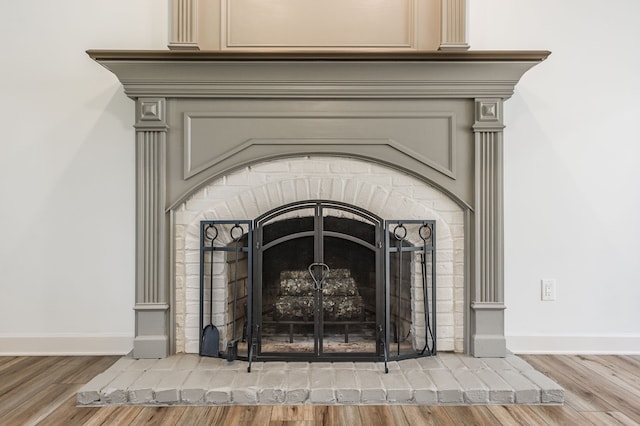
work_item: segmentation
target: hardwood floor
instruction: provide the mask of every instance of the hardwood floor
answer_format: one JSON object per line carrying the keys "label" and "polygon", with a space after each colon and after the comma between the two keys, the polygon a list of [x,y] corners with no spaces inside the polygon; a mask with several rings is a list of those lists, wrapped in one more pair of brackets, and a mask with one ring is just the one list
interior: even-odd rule
{"label": "hardwood floor", "polygon": [[221,424],[228,425],[412,425],[469,425],[473,424],[538,425],[640,425],[640,356],[535,355],[522,357],[540,371],[551,377],[565,388],[565,406],[411,406],[242,406],[220,407],[213,406],[193,407],[75,407],[75,394],[80,387],[115,362],[120,357],[0,357],[0,425],[177,425]]}

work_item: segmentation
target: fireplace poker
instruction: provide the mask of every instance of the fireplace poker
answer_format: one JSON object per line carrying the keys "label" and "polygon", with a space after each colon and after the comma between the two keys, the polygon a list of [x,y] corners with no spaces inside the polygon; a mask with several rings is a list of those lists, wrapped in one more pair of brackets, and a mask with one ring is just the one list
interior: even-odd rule
{"label": "fireplace poker", "polygon": [[[430,336],[433,342],[433,333],[431,328],[429,306],[428,288],[427,269],[426,257],[427,247],[427,240],[431,237],[432,233],[430,228],[427,224],[423,224],[419,229],[418,233],[423,242],[423,249],[421,255],[421,260],[423,284],[423,289],[425,312],[425,345],[421,352],[422,356],[428,348],[429,354],[433,354],[433,347],[429,347],[429,338]],[[435,298],[435,295],[431,296]]]}
{"label": "fireplace poker", "polygon": [[[236,320],[237,298],[238,274],[238,268],[240,249],[240,241],[244,233],[243,227],[236,223],[230,230],[230,235],[236,247],[235,254],[234,286],[233,293],[233,303],[232,326],[232,332],[231,339],[228,343],[227,357],[228,361],[234,361],[238,355],[238,339],[236,339]],[[240,235],[234,235],[234,231],[238,230],[240,231]]]}

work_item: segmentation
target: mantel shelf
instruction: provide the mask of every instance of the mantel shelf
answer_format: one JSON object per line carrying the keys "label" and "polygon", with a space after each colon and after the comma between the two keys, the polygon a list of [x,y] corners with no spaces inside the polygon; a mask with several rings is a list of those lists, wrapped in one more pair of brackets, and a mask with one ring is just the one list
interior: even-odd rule
{"label": "mantel shelf", "polygon": [[133,98],[145,97],[212,98],[216,97],[291,98],[457,98],[509,98],[513,93],[513,88],[524,72],[547,58],[550,52],[546,51],[440,51],[418,52],[339,52],[335,51],[275,52],[248,52],[137,50],[88,50],[88,55],[119,77],[127,95]]}
{"label": "mantel shelf", "polygon": [[487,50],[471,51],[371,52],[321,51],[292,51],[288,52],[264,51],[211,51],[189,50],[87,50],[88,56],[97,61],[107,60],[113,61],[250,61],[260,62],[265,61],[294,61],[377,62],[395,62],[399,61],[418,62],[538,62],[545,60],[552,52],[544,50]]}

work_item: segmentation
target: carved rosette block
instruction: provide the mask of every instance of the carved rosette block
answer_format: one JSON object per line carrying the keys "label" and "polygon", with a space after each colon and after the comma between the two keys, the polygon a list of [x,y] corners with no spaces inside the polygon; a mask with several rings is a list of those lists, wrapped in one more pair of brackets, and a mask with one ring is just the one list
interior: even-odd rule
{"label": "carved rosette block", "polygon": [[441,42],[438,50],[468,50],[469,46],[466,40],[466,0],[442,0],[441,7]]}
{"label": "carved rosette block", "polygon": [[477,357],[504,357],[506,353],[506,344],[504,336],[504,309],[503,220],[503,134],[502,98],[484,98],[475,100],[475,123],[473,128],[475,136],[475,184],[474,261],[475,269],[473,273],[475,283],[472,295],[471,348],[473,355]]}
{"label": "carved rosette block", "polygon": [[133,356],[137,358],[158,357],[160,353],[169,356],[169,335],[167,291],[165,284],[165,248],[166,244],[165,227],[165,186],[166,174],[165,165],[166,135],[167,127],[165,119],[165,98],[140,98],[136,105],[136,201],[137,205],[136,230],[136,304],[134,309],[136,314],[136,325]]}
{"label": "carved rosette block", "polygon": [[154,122],[161,127],[166,127],[164,115],[165,115],[165,102],[164,98],[147,98],[139,100],[137,105],[138,109],[136,128],[147,126]]}

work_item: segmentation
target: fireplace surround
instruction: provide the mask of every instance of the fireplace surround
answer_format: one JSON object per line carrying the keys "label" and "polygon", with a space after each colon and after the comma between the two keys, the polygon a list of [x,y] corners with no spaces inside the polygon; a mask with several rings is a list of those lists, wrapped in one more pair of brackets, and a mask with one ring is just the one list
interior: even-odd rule
{"label": "fireplace surround", "polygon": [[[235,185],[219,185],[237,178],[251,178],[247,170],[273,167],[287,161],[302,162],[311,159],[328,167],[324,173],[301,173],[281,185],[313,185],[337,181],[340,171],[331,164],[381,168],[416,181],[444,196],[460,212],[460,292],[451,302],[460,304],[459,346],[450,348],[479,357],[505,357],[506,351],[504,334],[502,182],[503,106],[523,74],[550,54],[545,51],[473,51],[381,53],[298,52],[294,53],[177,51],[92,51],[87,53],[119,78],[127,95],[136,101],[136,288],[134,358],[156,358],[191,349],[185,339],[188,317],[180,306],[188,306],[180,277],[185,266],[176,260],[186,254],[178,244],[187,203],[193,206],[213,189],[227,197],[227,207],[237,198],[249,216]],[[367,180],[365,172],[355,181],[368,187],[368,195],[393,193],[389,185]],[[410,205],[417,197],[410,193],[392,199],[401,207]],[[216,214],[209,203],[201,215]],[[268,180],[252,186],[269,188]],[[254,203],[260,214],[267,212]]]}

